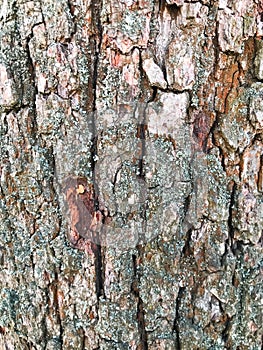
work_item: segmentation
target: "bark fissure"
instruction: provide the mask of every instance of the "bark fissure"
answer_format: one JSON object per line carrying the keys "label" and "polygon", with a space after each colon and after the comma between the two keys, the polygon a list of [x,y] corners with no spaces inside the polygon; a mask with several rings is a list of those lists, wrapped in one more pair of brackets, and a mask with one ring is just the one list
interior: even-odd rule
{"label": "bark fissure", "polygon": [[[93,51],[94,59],[93,67],[92,84],[93,97],[92,106],[92,119],[91,123],[92,141],[90,152],[91,156],[90,161],[91,163],[92,179],[94,191],[94,207],[95,211],[100,210],[99,199],[99,188],[96,179],[96,170],[97,148],[97,144],[98,138],[96,124],[96,116],[97,85],[99,62],[101,49],[103,29],[101,23],[100,15],[102,10],[102,0],[94,3],[92,1],[91,5],[92,23],[93,36],[92,40],[94,53]],[[98,300],[102,295],[104,298],[104,272],[102,250],[101,244],[92,244],[92,250],[94,254],[95,260],[96,282],[96,292]],[[92,234],[94,235],[93,242],[99,242],[99,237],[97,231]]]}
{"label": "bark fissure", "polygon": [[58,287],[59,281],[59,277],[58,279],[59,273],[56,271],[54,271],[54,280],[52,285],[53,289],[54,297],[54,305],[56,313],[57,320],[59,327],[59,345],[61,350],[63,349],[63,326],[61,317],[60,313],[59,298],[59,291]]}
{"label": "bark fissure", "polygon": [[[140,140],[138,144],[138,178],[143,182],[143,186],[147,186],[145,179],[145,171],[144,166],[145,158],[147,154],[146,142],[147,136],[148,131],[147,118],[146,112],[149,104],[155,100],[157,93],[157,88],[153,86],[152,91],[152,95],[142,107],[142,112],[139,111],[139,120],[137,126],[137,132],[136,137]],[[143,197],[139,199],[143,203],[141,211],[141,216],[143,220],[142,229],[139,234],[138,239],[139,244],[144,243],[145,241],[145,236],[147,228],[147,220],[146,216],[147,208],[147,203],[144,197],[144,189],[141,189],[142,193],[139,194]],[[140,52],[140,61],[139,66],[140,68],[141,78],[143,78],[143,74],[141,54]],[[139,107],[140,109],[140,104]]]}
{"label": "bark fissure", "polygon": [[235,235],[235,228],[233,224],[233,211],[235,207],[235,198],[237,187],[236,183],[234,182],[233,181],[230,197],[229,207],[228,220],[228,230],[229,234],[228,238],[227,243],[233,254],[236,255],[236,249],[234,244],[235,240],[234,233]]}
{"label": "bark fissure", "polygon": [[257,187],[259,192],[263,192],[263,155],[261,155],[260,158],[260,163],[259,170],[257,178]]}
{"label": "bark fissure", "polygon": [[217,147],[217,148],[219,152],[222,169],[223,169],[224,173],[227,171],[225,161],[225,153],[218,143],[217,140],[215,133],[219,126],[219,122],[221,115],[218,111],[216,114],[216,115],[215,119],[209,133],[210,136],[211,134],[211,139],[214,146]]}
{"label": "bark fissure", "polygon": [[[44,345],[44,349],[46,349],[47,344],[48,340],[48,336],[47,321],[46,317],[43,317],[41,321],[42,331],[42,341]],[[48,307],[49,295],[49,291],[50,283],[45,289],[45,302]],[[50,308],[46,307],[46,310],[49,311],[49,309]]]}
{"label": "bark fissure", "polygon": [[34,94],[33,105],[35,111],[36,109],[36,96],[38,92],[36,81],[36,75],[35,68],[33,60],[31,56],[29,45],[30,40],[34,37],[33,30],[35,27],[43,23],[42,21],[37,23],[36,23],[32,26],[30,35],[27,37],[26,42],[26,49],[28,62],[29,66],[29,70],[34,90]]}
{"label": "bark fissure", "polygon": [[144,304],[142,299],[140,296],[140,273],[138,270],[138,263],[137,261],[142,259],[143,254],[144,250],[143,246],[137,246],[138,256],[138,258],[136,255],[132,255],[133,264],[134,280],[131,287],[131,291],[134,295],[137,300],[137,317],[138,329],[140,337],[140,341],[141,349],[144,350],[148,350],[147,331],[146,332],[145,321],[145,315]]}
{"label": "bark fissure", "polygon": [[67,0],[68,2],[68,7],[71,17],[73,24],[73,30],[71,34],[72,38],[77,32],[77,27],[76,16],[74,14],[74,4],[71,0]]}
{"label": "bark fissure", "polygon": [[224,343],[226,348],[228,349],[229,347],[228,341],[229,339],[229,332],[231,328],[232,324],[231,325],[232,317],[230,317],[230,316],[226,314],[226,317],[227,319],[225,323],[225,327],[222,332],[222,339]]}
{"label": "bark fissure", "polygon": [[176,350],[181,350],[180,330],[180,309],[182,301],[183,295],[184,295],[185,287],[179,287],[179,288],[176,300],[176,305],[175,316],[174,320],[173,327],[172,331],[175,333],[176,337]]}
{"label": "bark fissure", "polygon": [[94,254],[95,259],[94,264],[95,262],[96,280],[96,292],[98,300],[99,300],[100,297],[104,297],[104,269],[103,260],[102,249],[101,245],[96,244],[92,244],[92,250]]}

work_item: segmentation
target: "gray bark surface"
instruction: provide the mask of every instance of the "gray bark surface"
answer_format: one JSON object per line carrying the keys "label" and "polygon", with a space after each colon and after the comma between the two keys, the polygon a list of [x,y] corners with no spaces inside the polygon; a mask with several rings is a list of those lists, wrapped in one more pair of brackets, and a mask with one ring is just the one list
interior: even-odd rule
{"label": "gray bark surface", "polygon": [[183,350],[212,349],[259,350],[262,346],[262,288],[263,166],[263,5],[261,0],[168,0],[47,0],[43,1],[0,0],[0,156],[0,350],[45,350],[95,349],[108,350]]}

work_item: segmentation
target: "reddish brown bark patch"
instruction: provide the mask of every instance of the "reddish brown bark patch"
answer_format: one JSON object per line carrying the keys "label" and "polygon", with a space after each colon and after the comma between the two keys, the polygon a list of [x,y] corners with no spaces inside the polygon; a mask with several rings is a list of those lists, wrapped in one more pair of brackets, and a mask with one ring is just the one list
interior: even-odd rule
{"label": "reddish brown bark patch", "polygon": [[101,205],[99,211],[96,207],[99,205],[97,197],[95,193],[93,185],[87,183],[87,179],[83,177],[73,177],[73,176],[66,179],[63,187],[63,191],[67,205],[70,225],[70,231],[68,234],[69,242],[76,248],[82,250],[92,251],[92,243],[97,243],[100,227],[104,224],[106,217],[110,215],[108,213]]}
{"label": "reddish brown bark patch", "polygon": [[193,127],[193,131],[194,141],[196,142],[195,145],[196,150],[206,152],[207,150],[208,143],[208,139],[213,121],[214,121],[214,117],[211,113],[205,112],[199,112],[195,117]]}

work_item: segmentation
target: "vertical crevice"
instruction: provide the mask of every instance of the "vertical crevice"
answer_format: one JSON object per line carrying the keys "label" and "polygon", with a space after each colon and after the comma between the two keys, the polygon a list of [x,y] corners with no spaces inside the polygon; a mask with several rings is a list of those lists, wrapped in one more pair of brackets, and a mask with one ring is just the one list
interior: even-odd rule
{"label": "vertical crevice", "polygon": [[162,21],[163,19],[163,13],[165,6],[165,0],[159,0],[158,5],[158,16],[160,13],[160,17]]}
{"label": "vertical crevice", "polygon": [[142,346],[142,350],[148,350],[147,333],[145,327],[145,315],[143,303],[142,299],[139,296],[138,300],[137,311],[138,324],[140,333],[140,337]]}
{"label": "vertical crevice", "polygon": [[[49,316],[45,314],[42,318],[41,322],[42,338],[43,339],[42,344],[44,345],[44,349],[46,349],[47,344],[48,340],[48,336],[47,323],[47,316]],[[49,294],[49,292],[48,287],[47,287],[44,292],[45,297],[46,301],[46,305],[48,306]],[[50,308],[46,308],[48,309]],[[50,284],[49,285],[50,287]]]}
{"label": "vertical crevice", "polygon": [[191,189],[189,194],[185,197],[183,205],[181,212],[181,216],[179,228],[179,232],[182,237],[184,237],[185,242],[181,253],[181,257],[191,255],[192,249],[190,248],[191,236],[193,228],[193,225],[189,216],[189,211],[191,204],[194,189],[193,176],[191,168],[190,171],[190,179]]}
{"label": "vertical crevice", "polygon": [[97,83],[98,73],[99,57],[101,49],[102,39],[103,30],[100,17],[102,9],[102,1],[94,1],[96,2],[91,2],[91,6],[92,24],[92,28],[93,34],[92,38],[93,42],[93,51],[94,56],[93,71],[92,83],[93,97],[93,103],[92,107],[94,113],[96,110],[96,100],[97,94],[96,96]]}
{"label": "vertical crevice", "polygon": [[43,14],[42,16],[42,20],[32,25],[30,33],[28,35],[25,40],[25,48],[27,56],[28,64],[29,75],[31,80],[31,86],[33,90],[32,94],[33,94],[32,104],[34,109],[35,111],[36,109],[36,96],[38,93],[38,89],[36,81],[36,73],[34,64],[33,59],[31,56],[29,44],[32,39],[33,39],[34,35],[34,28],[44,23],[45,25]]}
{"label": "vertical crevice", "polygon": [[101,245],[94,243],[92,243],[91,247],[94,255],[94,259],[96,278],[95,282],[96,286],[96,291],[97,299],[99,300],[100,297],[105,297],[104,292],[104,273],[103,262],[102,249]]}
{"label": "vertical crevice", "polygon": [[224,172],[226,173],[225,155],[223,150],[218,143],[216,139],[216,133],[218,128],[219,130],[219,122],[220,116],[219,111],[217,114],[216,112],[216,117],[211,128],[207,137],[208,138],[210,134],[211,136],[212,142],[214,146],[218,149],[220,158],[221,165]]}
{"label": "vertical crevice", "polygon": [[180,330],[180,309],[181,303],[183,296],[185,288],[186,287],[179,287],[179,288],[176,300],[176,304],[175,317],[172,331],[175,333],[176,337],[176,350],[181,350]]}
{"label": "vertical crevice", "polygon": [[225,323],[225,327],[222,332],[222,339],[225,345],[225,348],[229,348],[229,341],[228,343],[229,338],[229,334],[231,327],[231,322],[232,318],[227,315],[226,314],[226,318],[227,318]]}
{"label": "vertical crevice", "polygon": [[145,325],[145,314],[143,301],[141,297],[140,296],[139,284],[140,280],[140,275],[138,269],[138,259],[141,259],[144,250],[142,246],[138,246],[137,248],[139,256],[138,258],[136,255],[132,255],[133,264],[134,280],[131,287],[131,291],[134,295],[137,301],[137,316],[138,330],[140,337],[140,342],[141,350],[148,350],[148,344],[147,333]]}
{"label": "vertical crevice", "polygon": [[[95,212],[99,210],[99,189],[98,185],[96,181],[96,170],[97,148],[98,137],[97,133],[96,122],[96,110],[97,88],[98,72],[100,52],[101,51],[102,35],[103,30],[101,22],[102,1],[98,1],[94,2],[92,0],[91,5],[92,30],[93,34],[91,38],[93,49],[93,66],[92,83],[91,81],[92,89],[92,111],[91,130],[92,136],[90,152],[91,156],[90,161],[91,163],[92,179],[94,194],[94,210]],[[96,284],[96,293],[98,300],[102,295],[104,298],[104,278],[103,265],[102,248],[100,242],[99,233],[95,232],[93,234],[93,242],[97,242],[92,244],[92,250],[94,254],[95,262]]]}
{"label": "vertical crevice", "polygon": [[71,36],[74,36],[76,34],[77,30],[76,16],[75,16],[74,12],[75,10],[74,3],[71,2],[71,0],[68,0],[68,6],[69,12],[72,18],[73,26],[73,30],[71,34]]}
{"label": "vertical crevice", "polygon": [[[56,176],[56,171],[57,167],[56,163],[55,154],[53,146],[52,145],[49,149],[48,157],[49,155],[48,161],[50,169],[50,188],[55,199],[55,204],[56,202],[58,212],[61,213],[62,213],[62,209],[60,203],[59,196],[57,192],[55,186]],[[60,233],[61,229],[63,226],[62,220],[62,216],[60,215],[58,215],[58,231],[52,236],[52,240],[54,240]]]}
{"label": "vertical crevice", "polygon": [[[139,140],[138,145],[138,160],[139,158],[138,165],[138,177],[144,181],[144,161],[146,149],[145,147],[146,139],[147,126],[146,115],[147,103],[143,102],[142,104],[139,104],[139,118],[137,126],[137,132],[136,136]],[[141,76],[141,79],[143,79],[145,75],[144,74],[142,58],[141,51],[139,51],[139,68]]]}
{"label": "vertical crevice", "polygon": [[191,239],[192,229],[189,229],[186,234],[185,244],[184,245],[181,256],[189,256],[193,253],[192,251],[191,244],[190,246]]}
{"label": "vertical crevice", "polygon": [[143,166],[146,148],[145,143],[146,134],[147,126],[145,121],[145,117],[144,116],[142,122],[137,125],[137,137],[140,141],[140,150],[138,167],[139,169],[138,174],[139,178],[144,179],[145,176],[144,171],[144,166]]}
{"label": "vertical crevice", "polygon": [[231,249],[234,255],[236,255],[235,249],[234,246],[234,233],[235,231],[233,223],[233,210],[235,203],[235,193],[236,195],[237,186],[235,182],[233,182],[232,185],[231,190],[229,207],[228,218],[228,232],[229,234],[227,242],[228,245]]}
{"label": "vertical crevice", "polygon": [[56,312],[57,320],[59,327],[59,341],[60,349],[62,350],[63,348],[63,329],[62,322],[60,314],[59,303],[58,298],[59,300],[58,293],[58,273],[56,270],[54,273],[54,301]]}
{"label": "vertical crevice", "polygon": [[152,94],[150,98],[141,106],[142,110],[139,110],[139,118],[137,126],[137,131],[136,136],[139,141],[138,144],[138,171],[137,176],[141,183],[141,194],[140,202],[142,202],[140,215],[143,220],[142,229],[138,236],[138,244],[145,242],[145,233],[147,229],[147,217],[146,219],[147,211],[147,203],[146,199],[147,195],[147,184],[145,181],[145,159],[147,150],[146,147],[146,141],[148,128],[147,121],[147,117],[146,113],[149,102],[150,104],[156,98],[157,92],[157,88],[153,86]]}
{"label": "vertical crevice", "polygon": [[92,134],[91,147],[90,151],[91,153],[91,159],[92,179],[94,188],[95,210],[99,209],[98,197],[99,191],[98,186],[96,182],[96,171],[95,173],[97,154],[97,144],[98,138],[96,124],[96,116],[97,118],[96,109],[97,89],[98,71],[100,51],[101,50],[102,36],[103,29],[102,28],[100,16],[102,9],[102,1],[97,1],[91,3],[92,26],[93,35],[91,38],[93,49],[93,66],[92,83],[91,81],[92,89],[92,111],[91,130]]}
{"label": "vertical crevice", "polygon": [[259,170],[257,178],[257,187],[259,192],[263,192],[263,155],[261,155],[260,158],[260,163]]}
{"label": "vertical crevice", "polygon": [[[216,20],[215,30],[212,41],[213,39],[214,56],[215,58],[213,70],[213,75],[215,79],[216,75],[216,74],[219,63],[220,48],[219,43],[219,39],[218,35],[219,31],[219,22],[220,21]],[[217,9],[214,14],[214,19],[216,19],[217,15],[218,9]]]}
{"label": "vertical crevice", "polygon": [[[25,49],[27,57],[27,61],[30,80],[30,86],[31,92],[30,90],[31,97],[29,106],[30,110],[30,113],[32,113],[32,117],[31,120],[32,126],[30,130],[31,138],[30,137],[31,147],[33,143],[37,143],[37,128],[38,130],[37,123],[37,112],[36,101],[38,93],[37,79],[35,67],[33,59],[31,55],[30,48],[30,42],[34,37],[34,28],[44,23],[43,19],[41,22],[38,22],[34,24],[31,28],[31,32],[30,33],[27,37],[25,41]],[[42,135],[39,135],[39,142],[41,143],[42,139]],[[21,98],[21,105],[23,102],[23,95]],[[21,92],[24,96],[25,92],[25,91]]]}

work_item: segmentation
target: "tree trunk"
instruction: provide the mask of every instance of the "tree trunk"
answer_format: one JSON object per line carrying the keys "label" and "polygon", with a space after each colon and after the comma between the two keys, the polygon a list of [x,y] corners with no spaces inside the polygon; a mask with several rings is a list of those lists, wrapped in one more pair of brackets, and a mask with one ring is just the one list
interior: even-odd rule
{"label": "tree trunk", "polygon": [[0,32],[1,178],[0,293],[0,349],[35,349],[39,350],[96,349],[186,350],[193,349],[260,349],[262,334],[260,268],[262,248],[263,206],[263,40],[263,6],[261,0],[158,0],[48,0],[42,1],[0,0],[1,27]]}

